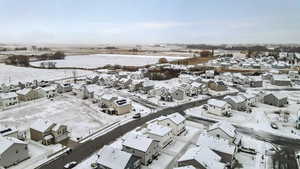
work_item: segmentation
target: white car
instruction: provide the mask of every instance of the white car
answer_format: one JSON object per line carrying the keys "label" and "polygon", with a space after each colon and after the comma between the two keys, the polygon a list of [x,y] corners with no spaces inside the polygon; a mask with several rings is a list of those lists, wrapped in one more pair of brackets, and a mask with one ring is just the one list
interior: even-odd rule
{"label": "white car", "polygon": [[73,162],[70,162],[64,165],[64,168],[66,169],[70,169],[74,167],[78,164],[76,161],[71,161]]}

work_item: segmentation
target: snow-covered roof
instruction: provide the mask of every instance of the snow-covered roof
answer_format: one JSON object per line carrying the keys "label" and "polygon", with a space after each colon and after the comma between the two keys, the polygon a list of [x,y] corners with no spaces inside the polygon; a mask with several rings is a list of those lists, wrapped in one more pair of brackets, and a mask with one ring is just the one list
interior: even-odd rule
{"label": "snow-covered roof", "polygon": [[18,90],[16,93],[20,95],[26,95],[33,89],[29,88],[25,88],[21,90]]}
{"label": "snow-covered roof", "polygon": [[122,144],[124,146],[129,147],[134,149],[139,150],[143,152],[147,152],[147,151],[152,143],[154,139],[148,138],[146,136],[134,134],[132,134],[128,136]]}
{"label": "snow-covered roof", "polygon": [[276,92],[272,92],[274,93],[268,93],[271,94],[275,97],[280,100],[281,99],[287,98],[287,95],[282,93]]}
{"label": "snow-covered roof", "polygon": [[223,99],[230,99],[234,102],[237,103],[241,103],[245,101],[245,98],[241,96],[237,95],[238,96],[227,96]]}
{"label": "snow-covered roof", "polygon": [[106,100],[110,100],[117,97],[115,94],[103,94],[101,98]]}
{"label": "snow-covered roof", "polygon": [[41,88],[41,89],[45,91],[49,91],[56,90],[56,86],[52,85],[53,86],[49,86]]}
{"label": "snow-covered roof", "polygon": [[197,145],[207,146],[211,149],[214,150],[228,154],[229,154],[233,155],[235,151],[235,146],[230,144],[229,145],[229,141],[221,138],[217,138],[203,133],[204,134],[200,134],[199,139],[198,137]]}
{"label": "snow-covered roof", "polygon": [[221,108],[224,108],[228,103],[224,101],[215,99],[209,99],[207,102],[209,105]]}
{"label": "snow-covered roof", "polygon": [[17,97],[17,94],[15,92],[12,92],[8,93],[0,93],[0,99],[6,99],[13,98]]}
{"label": "snow-covered roof", "polygon": [[164,136],[171,132],[172,130],[171,128],[154,123],[152,123],[148,125],[147,128],[147,130],[148,128],[147,133],[160,136]]}
{"label": "snow-covered roof", "polygon": [[283,75],[273,75],[273,80],[280,81],[292,81],[287,77],[289,76]]}
{"label": "snow-covered roof", "polygon": [[105,146],[99,151],[98,156],[99,154],[99,159],[96,161],[98,162],[102,165],[108,168],[117,169],[125,169],[125,168],[129,161],[132,155],[131,154],[109,146]]}
{"label": "snow-covered roof", "polygon": [[219,122],[214,124],[209,127],[208,131],[210,131],[218,128],[222,130],[226,133],[231,137],[235,137],[236,133],[236,130],[234,126],[233,126],[229,123],[225,121],[221,121]]}
{"label": "snow-covered roof", "polygon": [[202,86],[202,84],[197,82],[193,82],[191,85],[198,88]]}
{"label": "snow-covered roof", "polygon": [[44,132],[48,130],[49,128],[50,130],[50,127],[55,125],[56,124],[48,121],[44,121],[44,120],[39,119],[37,120],[32,124],[30,128],[31,128],[37,131]]}
{"label": "snow-covered roof", "polygon": [[176,113],[171,114],[166,117],[168,118],[174,122],[174,123],[179,124],[185,121],[185,117],[180,114],[176,112]]}
{"label": "snow-covered roof", "polygon": [[251,76],[250,79],[252,81],[262,81],[262,77],[260,76]]}
{"label": "snow-covered roof", "polygon": [[196,169],[194,166],[190,165],[188,166],[178,167],[172,169]]}
{"label": "snow-covered roof", "polygon": [[198,146],[200,147],[192,148],[188,149],[186,152],[178,161],[183,161],[194,160],[198,162],[207,169],[223,169],[225,168],[225,164],[220,162],[221,158],[221,157],[207,147],[205,146]]}
{"label": "snow-covered roof", "polygon": [[255,98],[255,95],[250,93],[240,93],[238,94],[246,99],[250,99]]}
{"label": "snow-covered roof", "polygon": [[4,137],[0,136],[0,155],[4,152],[14,144],[16,143],[19,144],[26,144],[26,143],[22,141],[12,137]]}

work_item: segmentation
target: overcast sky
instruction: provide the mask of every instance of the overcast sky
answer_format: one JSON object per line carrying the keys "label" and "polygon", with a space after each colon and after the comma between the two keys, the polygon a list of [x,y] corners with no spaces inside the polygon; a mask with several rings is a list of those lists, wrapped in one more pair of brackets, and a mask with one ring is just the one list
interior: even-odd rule
{"label": "overcast sky", "polygon": [[300,0],[0,0],[0,42],[62,43],[155,43],[164,42],[175,43],[300,43]]}

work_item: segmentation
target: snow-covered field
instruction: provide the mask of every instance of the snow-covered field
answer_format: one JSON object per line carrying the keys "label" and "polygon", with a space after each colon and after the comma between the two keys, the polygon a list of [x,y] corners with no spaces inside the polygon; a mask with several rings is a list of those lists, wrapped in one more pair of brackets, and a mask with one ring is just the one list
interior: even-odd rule
{"label": "snow-covered field", "polygon": [[[156,56],[136,55],[128,55],[106,54],[95,54],[93,55],[86,55],[68,56],[63,60],[53,60],[58,64],[55,66],[60,67],[77,67],[90,68],[94,68],[104,66],[109,64],[113,65],[117,64],[120,65],[135,66],[139,66],[147,64],[153,64],[158,63],[159,58],[163,57],[167,59],[168,60],[173,60],[185,58],[185,57],[160,56]],[[31,64],[36,66],[40,66],[40,62],[32,62]]]}
{"label": "snow-covered field", "polygon": [[[57,70],[39,69],[31,68],[19,67],[2,64],[0,64],[0,83],[10,83],[8,82],[14,83],[23,82],[27,82],[35,80],[53,80],[65,78],[69,77],[73,77],[73,70]],[[75,70],[76,72],[76,76],[79,76],[91,74],[93,72],[80,70]]]}

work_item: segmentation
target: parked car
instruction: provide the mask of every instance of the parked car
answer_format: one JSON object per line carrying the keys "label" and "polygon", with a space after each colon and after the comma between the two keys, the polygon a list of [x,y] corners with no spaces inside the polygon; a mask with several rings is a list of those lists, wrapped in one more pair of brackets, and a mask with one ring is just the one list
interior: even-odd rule
{"label": "parked car", "polygon": [[92,169],[99,169],[100,168],[100,164],[96,162],[94,163],[92,163],[91,166]]}
{"label": "parked car", "polygon": [[73,162],[70,162],[64,165],[64,168],[66,169],[70,169],[75,167],[78,163],[75,161],[71,161]]}
{"label": "parked car", "polygon": [[141,118],[141,113],[137,113],[135,114],[134,114],[133,118],[138,119],[136,118]]}
{"label": "parked car", "polygon": [[278,129],[279,128],[277,124],[273,122],[271,122],[271,127],[274,129]]}

